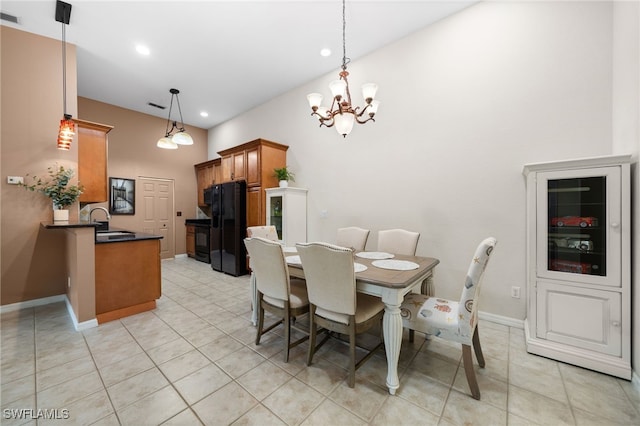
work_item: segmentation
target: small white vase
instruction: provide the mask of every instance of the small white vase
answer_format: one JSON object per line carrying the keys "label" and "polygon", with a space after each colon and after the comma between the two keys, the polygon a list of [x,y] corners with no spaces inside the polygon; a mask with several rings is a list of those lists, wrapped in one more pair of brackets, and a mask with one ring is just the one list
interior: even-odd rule
{"label": "small white vase", "polygon": [[63,209],[55,209],[53,210],[54,216],[54,222],[68,222],[69,220],[69,210]]}
{"label": "small white vase", "polygon": [[280,180],[279,183],[279,187],[283,188],[287,188],[288,186],[288,181],[286,180]]}

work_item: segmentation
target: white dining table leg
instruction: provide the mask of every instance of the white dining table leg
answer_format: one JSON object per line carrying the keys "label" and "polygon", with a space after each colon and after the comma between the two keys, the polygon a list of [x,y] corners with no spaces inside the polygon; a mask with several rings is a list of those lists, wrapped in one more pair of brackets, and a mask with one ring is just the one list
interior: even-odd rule
{"label": "white dining table leg", "polygon": [[395,395],[396,391],[399,387],[398,366],[399,357],[402,340],[402,336],[403,328],[400,307],[403,296],[396,292],[390,291],[382,295],[382,300],[385,304],[385,312],[383,318],[383,332],[388,368],[386,383],[391,395]]}
{"label": "white dining table leg", "polygon": [[258,302],[257,287],[255,275],[252,271],[250,279],[250,295],[252,303],[252,308],[251,321],[254,326],[257,326],[257,318],[258,314],[257,303]]}

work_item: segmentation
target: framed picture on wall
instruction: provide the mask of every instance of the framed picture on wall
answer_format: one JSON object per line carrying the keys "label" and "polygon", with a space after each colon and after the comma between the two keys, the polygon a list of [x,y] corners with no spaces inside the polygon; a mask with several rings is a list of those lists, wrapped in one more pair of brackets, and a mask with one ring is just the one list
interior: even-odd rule
{"label": "framed picture on wall", "polygon": [[109,208],[110,214],[119,215],[135,215],[135,180],[133,179],[110,177],[109,180]]}

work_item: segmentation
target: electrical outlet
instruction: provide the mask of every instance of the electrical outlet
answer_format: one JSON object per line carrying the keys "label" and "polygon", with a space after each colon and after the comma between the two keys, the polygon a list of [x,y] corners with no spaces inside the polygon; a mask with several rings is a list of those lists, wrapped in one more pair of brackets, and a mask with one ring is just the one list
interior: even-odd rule
{"label": "electrical outlet", "polygon": [[511,289],[511,297],[514,298],[520,298],[520,287],[514,286],[512,286]]}
{"label": "electrical outlet", "polygon": [[23,184],[24,182],[23,177],[21,176],[8,176],[7,179],[7,183],[10,184],[14,185]]}

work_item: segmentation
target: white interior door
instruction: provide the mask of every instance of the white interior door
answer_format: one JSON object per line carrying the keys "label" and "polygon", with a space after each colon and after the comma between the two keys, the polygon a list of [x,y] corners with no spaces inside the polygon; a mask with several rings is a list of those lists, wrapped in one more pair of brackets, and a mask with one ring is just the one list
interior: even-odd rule
{"label": "white interior door", "polygon": [[175,247],[174,218],[172,213],[174,204],[174,181],[167,179],[145,178],[139,178],[142,197],[143,232],[163,236],[160,242],[161,259],[174,258],[175,254]]}

